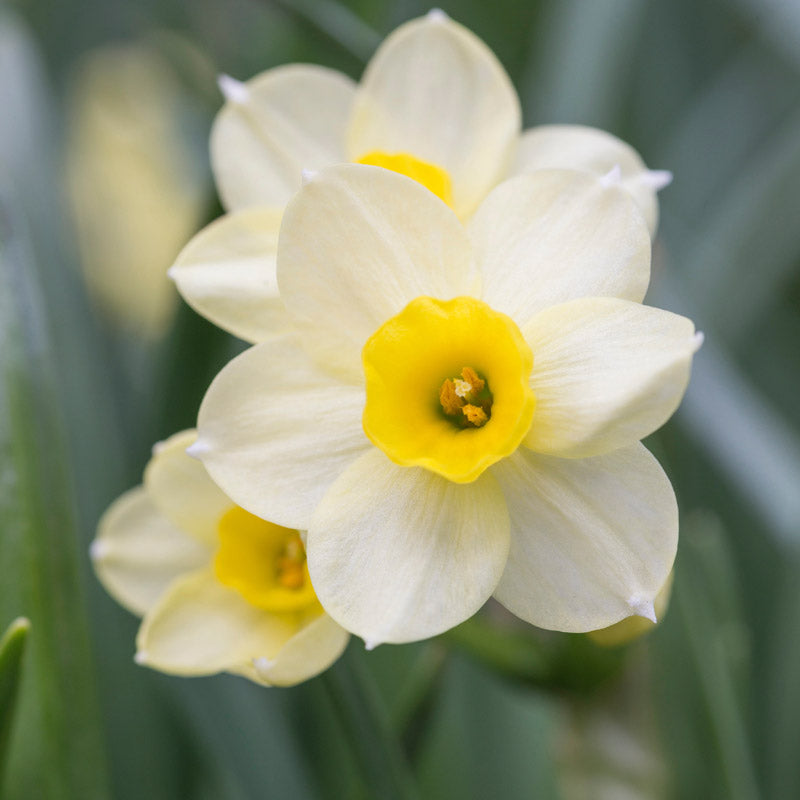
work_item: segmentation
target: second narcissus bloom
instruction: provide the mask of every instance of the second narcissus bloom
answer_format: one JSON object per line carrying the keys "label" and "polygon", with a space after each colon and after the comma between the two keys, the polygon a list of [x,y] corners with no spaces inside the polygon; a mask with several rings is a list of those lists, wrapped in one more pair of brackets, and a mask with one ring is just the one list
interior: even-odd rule
{"label": "second narcissus bloom", "polygon": [[145,471],[144,484],[120,496],[103,515],[91,552],[96,573],[108,591],[125,607],[144,618],[137,637],[137,662],[171,674],[193,676],[229,671],[266,685],[292,685],[308,679],[332,665],[347,644],[348,634],[323,611],[309,579],[304,548],[299,532],[264,521],[238,507],[210,479],[202,465],[184,452],[196,439],[195,431],[183,431],[157,446]]}
{"label": "second narcissus bloom", "polygon": [[519,101],[509,77],[491,50],[468,30],[437,10],[403,25],[388,36],[371,59],[359,84],[342,74],[317,65],[293,64],[270,69],[243,84],[226,77],[219,82],[228,100],[215,120],[211,138],[211,162],[221,200],[230,213],[208,226],[181,253],[171,273],[182,295],[195,309],[239,337],[252,342],[260,341],[265,332],[251,314],[249,322],[231,326],[228,307],[245,305],[256,311],[278,305],[274,275],[275,248],[283,209],[300,186],[301,172],[347,162],[377,165],[412,177],[448,203],[463,222],[470,217],[489,192],[507,177],[546,168],[578,169],[601,175],[618,169],[620,186],[632,196],[653,232],[658,214],[656,191],[670,181],[670,173],[648,170],[634,149],[606,132],[582,126],[546,125],[522,131]]}
{"label": "second narcissus bloom", "polygon": [[[241,507],[289,527],[306,529],[309,571],[321,603],[336,621],[372,645],[431,637],[468,618],[492,595],[521,618],[541,627],[569,631],[598,630],[635,613],[653,618],[653,600],[667,578],[677,549],[678,515],[672,487],[657,462],[638,441],[669,418],[683,396],[698,338],[689,319],[641,304],[649,281],[650,237],[644,220],[626,191],[584,173],[546,169],[504,182],[482,203],[466,228],[449,206],[414,180],[374,166],[342,165],[313,174],[286,210],[278,244],[277,279],[282,307],[259,319],[264,340],[231,362],[214,380],[200,408],[198,441],[191,451]],[[252,324],[251,308],[230,306],[231,323]]]}

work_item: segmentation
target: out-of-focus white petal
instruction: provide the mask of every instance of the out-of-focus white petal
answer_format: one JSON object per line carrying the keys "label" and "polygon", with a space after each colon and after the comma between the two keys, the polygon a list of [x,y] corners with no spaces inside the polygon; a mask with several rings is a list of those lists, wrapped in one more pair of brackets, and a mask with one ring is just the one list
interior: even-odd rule
{"label": "out-of-focus white petal", "polygon": [[201,463],[186,453],[187,448],[195,443],[197,436],[196,430],[187,430],[176,434],[154,446],[153,456],[145,469],[144,486],[155,506],[176,527],[214,549],[218,543],[218,521],[235,504],[212,480]]}
{"label": "out-of-focus white petal", "polygon": [[299,187],[302,169],[316,169],[345,160],[344,142],[355,86],[352,81],[341,73],[315,65],[292,64],[269,70],[242,84],[231,83],[238,91],[227,91],[229,98],[215,120],[211,136],[211,162],[221,199],[227,209],[234,210],[250,206],[283,206]]}
{"label": "out-of-focus white petal", "polygon": [[275,270],[275,260],[282,209],[253,208],[231,213],[211,223],[193,238],[182,251],[169,272],[184,299],[199,313],[229,332],[249,342],[257,342],[267,337],[273,314],[283,314],[283,305],[279,298]]}
{"label": "out-of-focus white petal", "polygon": [[477,611],[493,591],[503,571],[508,551],[509,523],[504,498],[495,479],[487,472],[471,484],[456,484],[421,468],[398,467],[374,448],[349,467],[329,489],[312,518],[308,532],[307,548],[310,576],[321,603],[337,622],[366,640],[368,648],[384,642],[400,643],[431,637],[463,621]]}
{"label": "out-of-focus white petal", "polygon": [[313,677],[325,670],[339,658],[349,641],[349,633],[342,628],[328,615],[324,613],[303,627],[293,636],[284,645],[272,659],[257,659],[253,664],[256,678],[267,685],[280,686],[291,686]]}
{"label": "out-of-focus white petal", "polygon": [[256,658],[272,658],[297,630],[297,622],[289,615],[271,614],[251,605],[234,590],[224,586],[215,579],[211,570],[201,570],[177,580],[146,615],[137,637],[137,662],[168,673],[187,676],[213,674]]}
{"label": "out-of-focus white petal", "polygon": [[530,383],[536,397],[535,417],[523,444],[538,452],[569,457],[592,456],[634,443],[658,428],[674,413],[688,385],[692,356],[697,348],[694,326],[690,320],[670,312],[615,298],[584,298],[549,308],[538,314],[523,328],[523,335],[534,353],[534,365]]}
{"label": "out-of-focus white petal", "polygon": [[516,615],[538,627],[579,633],[606,627],[634,613],[652,613],[652,603],[667,578],[676,554],[678,534],[678,509],[672,487],[657,461],[640,443],[588,459],[563,459],[535,454],[523,448],[491,469],[505,493],[511,519],[511,547],[505,571],[494,596]]}
{"label": "out-of-focus white petal", "polygon": [[229,363],[215,378],[201,405],[198,422],[199,442],[196,451],[214,479],[243,508],[274,523],[290,528],[305,529],[316,506],[328,487],[345,467],[371,446],[362,430],[361,419],[364,403],[364,387],[345,385],[317,367],[290,336],[268,340],[250,349]]}
{"label": "out-of-focus white petal", "polygon": [[471,213],[494,184],[502,178],[511,162],[521,126],[519,102],[515,90],[503,68],[489,48],[469,30],[441,15],[428,16],[402,25],[385,40],[368,65],[357,93],[348,138],[349,158],[354,161],[372,151],[403,152],[445,168],[451,176],[455,210],[462,218]]}
{"label": "out-of-focus white petal", "polygon": [[628,195],[619,187],[607,187],[590,174],[564,170],[543,170],[508,180],[495,189],[477,211],[469,227],[477,264],[483,279],[483,299],[494,308],[509,315],[522,327],[541,309],[581,297],[610,296],[641,302],[647,289],[650,271],[650,237],[643,218]]}
{"label": "out-of-focus white petal", "polygon": [[511,174],[520,174],[542,169],[562,169],[585,170],[600,176],[606,175],[617,165],[620,170],[621,186],[630,193],[646,219],[651,235],[656,230],[658,218],[657,186],[649,179],[650,172],[637,152],[627,143],[605,131],[591,127],[576,125],[546,125],[529,129],[522,134]]}
{"label": "out-of-focus white petal", "polygon": [[363,382],[361,351],[368,337],[390,317],[400,312],[410,301],[422,295],[445,299],[476,292],[478,284],[465,231],[452,210],[417,182],[386,169],[362,165],[343,165],[322,171],[305,184],[284,213],[278,248],[278,282],[285,307],[300,330],[304,347],[328,369],[350,381]]}
{"label": "out-of-focus white petal", "polygon": [[157,509],[143,487],[137,487],[121,495],[106,511],[99,522],[97,538],[93,541],[90,552],[96,574],[108,592],[122,605],[137,615],[142,615],[153,606],[172,581],[183,574],[194,571],[208,563],[212,556],[213,550],[172,525]]}

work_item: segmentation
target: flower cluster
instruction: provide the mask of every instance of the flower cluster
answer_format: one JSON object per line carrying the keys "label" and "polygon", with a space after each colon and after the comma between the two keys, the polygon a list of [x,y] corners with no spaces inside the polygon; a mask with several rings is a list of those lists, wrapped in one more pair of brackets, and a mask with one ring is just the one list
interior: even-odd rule
{"label": "flower cluster", "polygon": [[194,237],[170,271],[186,301],[221,327],[255,344],[219,372],[201,406],[196,440],[184,455],[191,431],[161,446],[146,472],[145,487],[121,498],[105,515],[96,547],[97,569],[112,594],[146,617],[139,636],[140,659],[154,667],[184,674],[230,670],[267,683],[292,683],[319,672],[340,654],[349,630],[373,645],[432,637],[469,618],[492,596],[524,621],[556,631],[593,631],[635,615],[655,621],[654,600],[667,583],[677,547],[678,513],[670,482],[640,440],[666,422],[684,394],[699,337],[689,319],[641,304],[649,283],[651,239],[657,219],[655,191],[669,181],[666,173],[649,171],[629,147],[608,134],[581,127],[549,126],[521,132],[519,103],[506,73],[482,41],[438,11],[398,28],[378,49],[359,86],[324,68],[296,65],[270,70],[245,84],[221,79],[227,100],[211,132],[212,165],[227,214]]}

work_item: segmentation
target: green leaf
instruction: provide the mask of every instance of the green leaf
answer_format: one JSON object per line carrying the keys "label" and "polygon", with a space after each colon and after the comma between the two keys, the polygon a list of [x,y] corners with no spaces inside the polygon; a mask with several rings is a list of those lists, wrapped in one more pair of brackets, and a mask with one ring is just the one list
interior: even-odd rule
{"label": "green leaf", "polygon": [[0,641],[0,784],[2,784],[3,768],[9,741],[19,688],[22,666],[22,660],[28,633],[30,629],[30,622],[25,618],[18,618],[11,623]]}

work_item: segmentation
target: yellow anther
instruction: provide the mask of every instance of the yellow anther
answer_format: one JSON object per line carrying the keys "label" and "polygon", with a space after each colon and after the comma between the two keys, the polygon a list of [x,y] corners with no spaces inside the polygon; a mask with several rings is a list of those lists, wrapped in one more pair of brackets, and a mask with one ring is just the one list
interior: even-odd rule
{"label": "yellow anther", "polygon": [[463,402],[456,392],[456,388],[453,380],[448,378],[442,384],[439,397],[442,408],[447,415],[452,416],[458,414],[463,404]]}
{"label": "yellow anther", "polygon": [[475,427],[480,427],[486,423],[488,418],[487,415],[482,408],[471,404],[467,404],[462,407],[461,411],[467,419],[469,423]]}
{"label": "yellow anther", "polygon": [[481,379],[473,368],[467,366],[462,369],[461,375],[465,382],[469,383],[471,385],[473,393],[477,393],[483,390],[485,386],[485,380]]}

